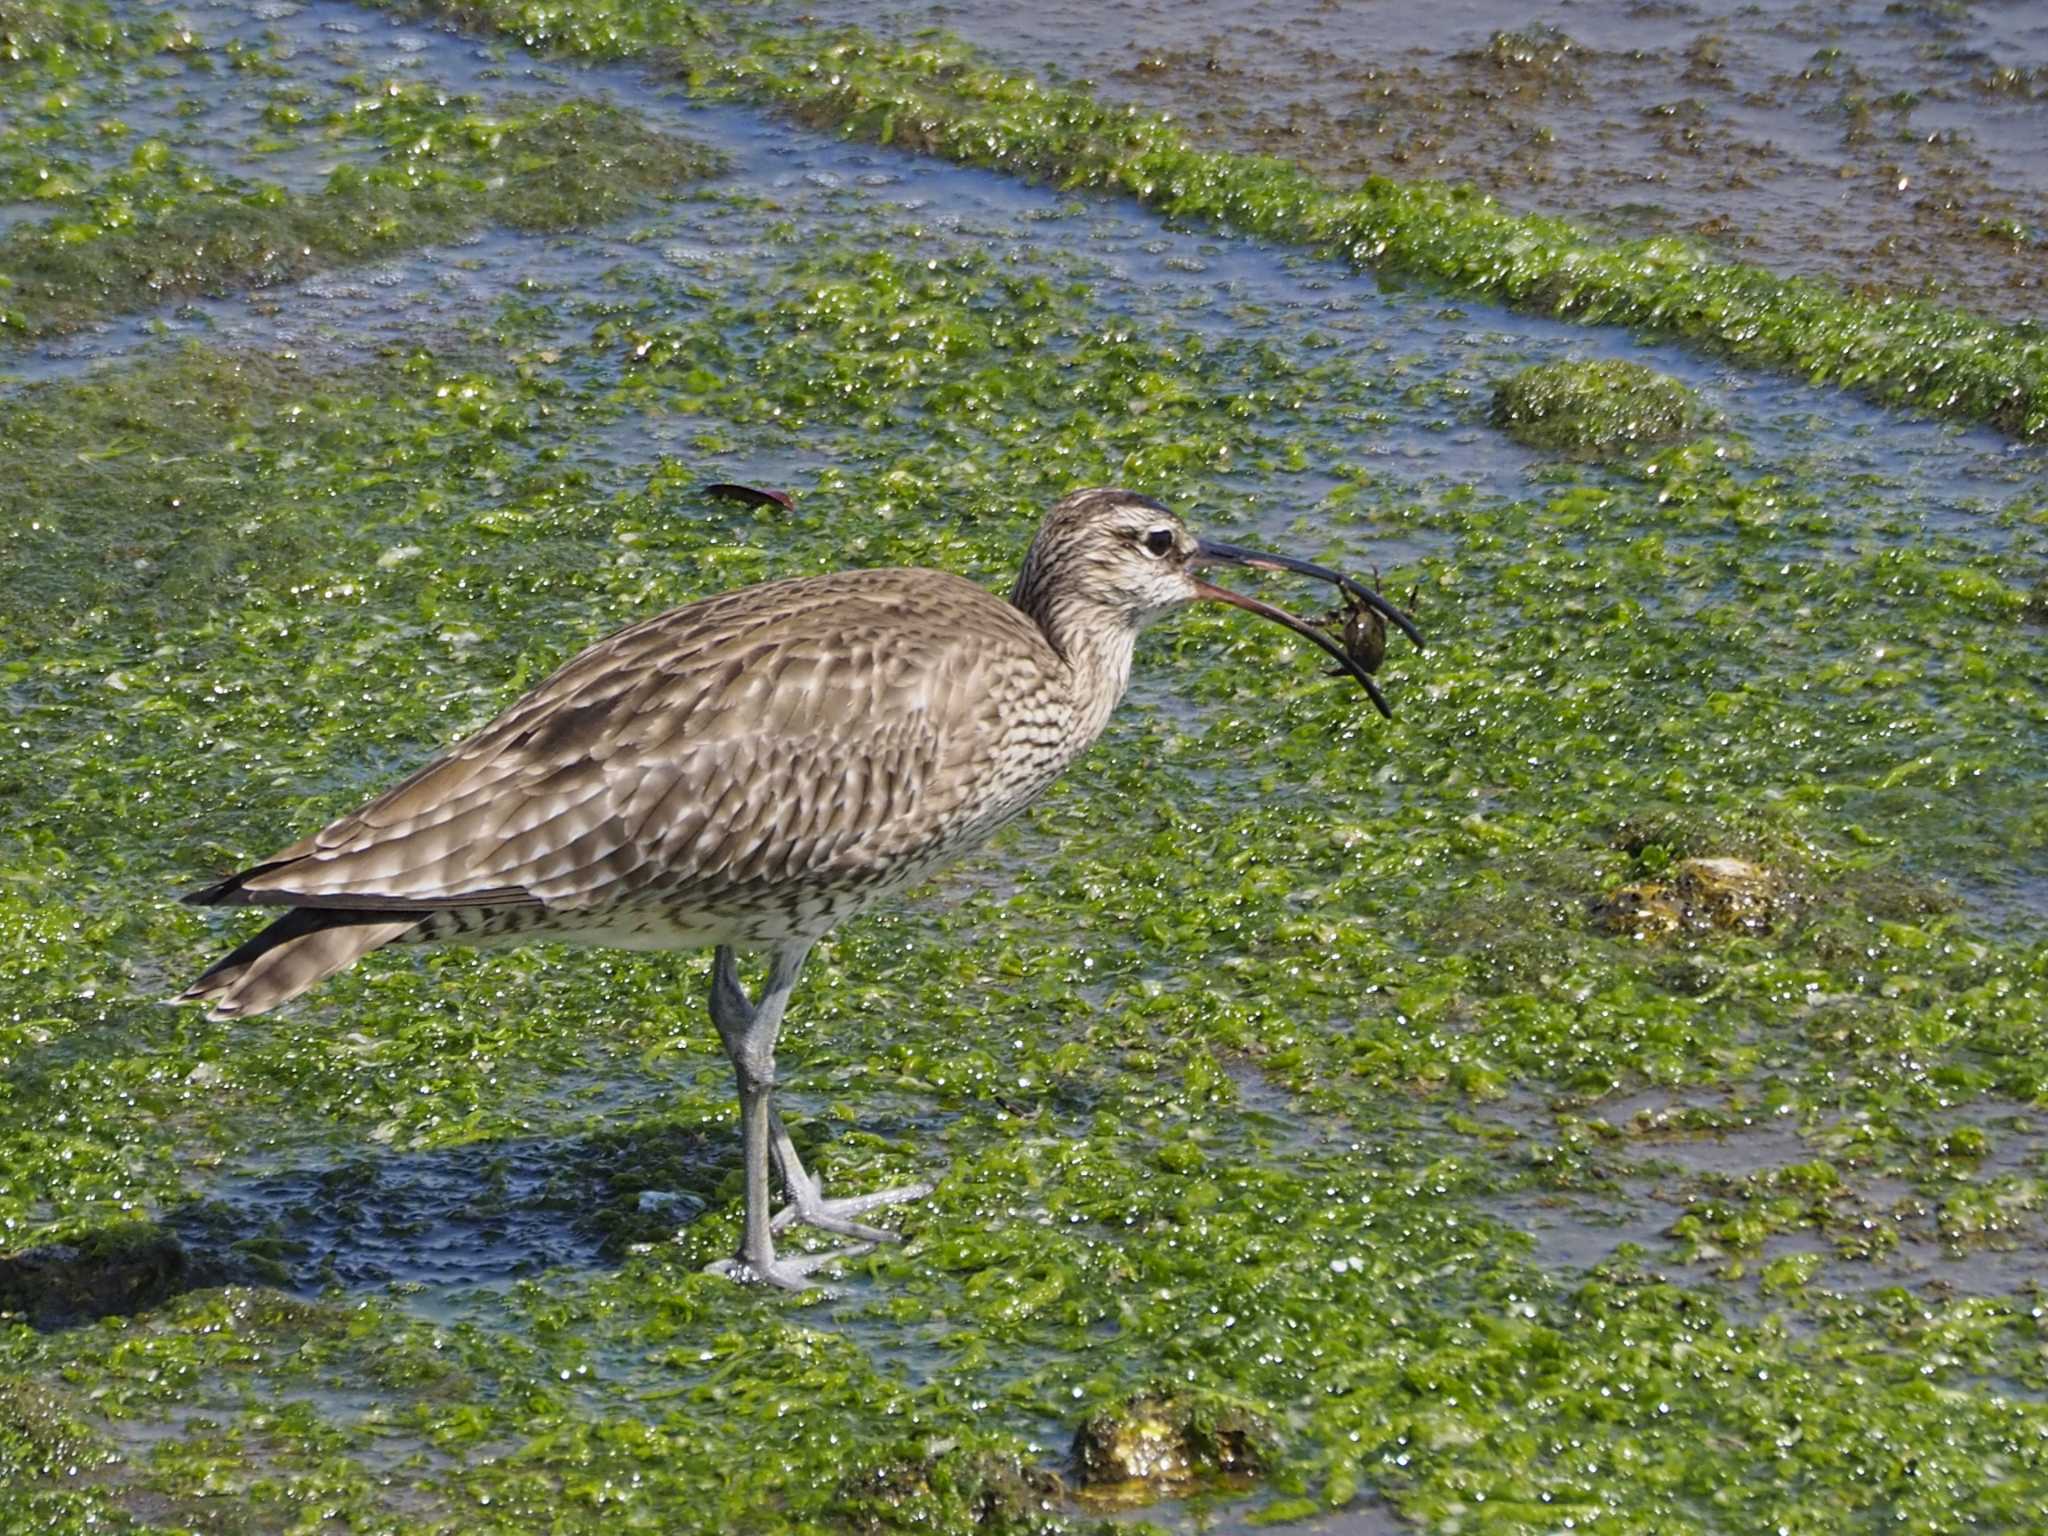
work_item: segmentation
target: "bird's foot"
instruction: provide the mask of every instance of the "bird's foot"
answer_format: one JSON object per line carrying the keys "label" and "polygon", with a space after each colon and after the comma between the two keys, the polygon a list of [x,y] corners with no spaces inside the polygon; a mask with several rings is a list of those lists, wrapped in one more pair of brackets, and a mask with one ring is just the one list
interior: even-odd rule
{"label": "bird's foot", "polygon": [[820,1252],[769,1256],[758,1261],[741,1255],[707,1265],[703,1273],[724,1277],[742,1284],[763,1284],[789,1291],[801,1291],[811,1288],[810,1274],[840,1259],[858,1257],[872,1250],[873,1243],[862,1242],[849,1247]]}
{"label": "bird's foot", "polygon": [[931,1183],[919,1183],[849,1197],[825,1198],[815,1180],[807,1177],[790,1185],[790,1202],[771,1219],[771,1230],[780,1231],[797,1224],[859,1240],[866,1244],[902,1242],[901,1234],[857,1221],[851,1218],[882,1206],[922,1199],[934,1192]]}

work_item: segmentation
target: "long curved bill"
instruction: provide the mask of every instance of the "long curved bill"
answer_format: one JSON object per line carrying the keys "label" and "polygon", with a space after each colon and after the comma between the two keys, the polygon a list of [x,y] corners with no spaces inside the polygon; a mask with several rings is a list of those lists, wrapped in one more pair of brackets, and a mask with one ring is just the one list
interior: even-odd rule
{"label": "long curved bill", "polygon": [[[1260,570],[1292,572],[1326,581],[1347,592],[1397,626],[1420,650],[1426,645],[1413,619],[1376,591],[1336,571],[1310,562],[1200,538],[1192,565],[1230,564]],[[1384,717],[1392,718],[1392,709],[1372,676],[1330,635],[1279,607],[1199,579],[1195,583],[1199,598],[1236,606],[1280,624],[1321,647],[1338,662],[1344,671],[1358,681]]]}

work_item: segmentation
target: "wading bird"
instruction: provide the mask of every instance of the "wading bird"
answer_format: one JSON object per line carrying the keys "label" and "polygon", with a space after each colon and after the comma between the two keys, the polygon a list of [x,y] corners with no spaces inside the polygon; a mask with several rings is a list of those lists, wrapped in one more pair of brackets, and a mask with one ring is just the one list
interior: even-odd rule
{"label": "wading bird", "polygon": [[[1324,649],[1389,712],[1369,673],[1325,633],[1281,609],[1201,579],[1202,569],[1228,565],[1298,573],[1333,583],[1422,642],[1411,620],[1378,593],[1320,565],[1195,538],[1161,503],[1120,489],[1071,493],[1044,518],[1007,603],[959,576],[928,569],[860,570],[773,582],[711,597],[634,624],[591,646],[489,724],[359,809],[264,861],[185,897],[190,902],[290,909],[203,974],[182,996],[227,1017],[264,1014],[371,951],[391,943],[507,944],[541,940],[652,950],[716,947],[708,1011],[739,1079],[746,1202],[741,1249],[722,1272],[796,1289],[831,1254],[777,1256],[772,1233],[797,1222],[873,1244],[894,1235],[855,1219],[872,1208],[930,1193],[925,1185],[830,1200],[802,1165],[773,1103],[776,1034],[808,949],[839,922],[978,845],[1021,812],[1098,736],[1128,683],[1135,640],[1147,624],[1200,600],[1230,603],[1282,624]],[[766,951],[769,975],[758,1003],[745,993],[736,951]],[[770,1160],[778,1166],[789,1204],[770,1216]]]}

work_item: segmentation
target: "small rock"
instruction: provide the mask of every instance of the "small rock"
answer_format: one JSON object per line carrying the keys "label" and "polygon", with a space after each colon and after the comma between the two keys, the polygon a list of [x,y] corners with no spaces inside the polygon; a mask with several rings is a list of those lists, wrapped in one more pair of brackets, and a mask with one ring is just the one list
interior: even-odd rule
{"label": "small rock", "polygon": [[1662,937],[1677,930],[1683,924],[1684,914],[1672,887],[1658,882],[1644,881],[1622,886],[1607,894],[1595,907],[1596,918],[1607,931],[1646,941]]}
{"label": "small rock", "polygon": [[1664,880],[1631,882],[1610,892],[1595,904],[1594,917],[1606,931],[1646,941],[1662,938],[1683,928],[1699,932],[1715,931],[1768,932],[1788,908],[1793,898],[1785,880],[1774,872],[1744,860],[1728,857],[1696,857],[1679,861]]}
{"label": "small rock", "polygon": [[685,1192],[647,1189],[638,1193],[635,1208],[638,1213],[667,1216],[687,1217],[703,1210],[703,1202]]}
{"label": "small rock", "polygon": [[1787,895],[1783,881],[1771,871],[1743,860],[1722,856],[1684,859],[1674,869],[1674,886],[1690,920],[1718,929],[1767,932],[1786,905]]}
{"label": "small rock", "polygon": [[216,1266],[194,1260],[174,1234],[149,1222],[123,1222],[88,1233],[71,1242],[0,1254],[0,1314],[18,1314],[39,1330],[146,1311],[179,1292],[220,1281],[223,1277]]}
{"label": "small rock", "polygon": [[1095,1414],[1077,1430],[1072,1451],[1084,1498],[1099,1503],[1130,1505],[1151,1503],[1166,1493],[1207,1478],[1254,1475],[1263,1469],[1272,1448],[1272,1432],[1256,1419],[1236,1407],[1171,1396],[1139,1394],[1120,1407]]}

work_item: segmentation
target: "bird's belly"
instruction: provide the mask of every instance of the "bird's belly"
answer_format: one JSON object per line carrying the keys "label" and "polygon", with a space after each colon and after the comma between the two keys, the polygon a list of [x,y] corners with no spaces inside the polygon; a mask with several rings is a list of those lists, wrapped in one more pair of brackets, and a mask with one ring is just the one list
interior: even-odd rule
{"label": "bird's belly", "polygon": [[771,946],[799,939],[816,939],[867,902],[844,900],[831,891],[769,890],[758,895],[705,902],[648,894],[595,907],[578,909],[490,908],[438,913],[408,940],[489,948],[548,942],[643,951],[691,950],[725,943],[742,947]]}
{"label": "bird's belly", "polygon": [[603,903],[584,907],[515,906],[441,909],[403,941],[494,948],[542,941],[643,951],[687,950],[722,944],[750,948],[817,940],[839,923],[895,893],[915,885],[983,843],[1036,799],[1051,775],[1034,775],[1031,781],[1006,785],[975,815],[938,830],[918,846],[892,848],[887,855],[830,868],[805,870],[776,879],[676,886],[656,881]]}
{"label": "bird's belly", "polygon": [[881,867],[820,879],[803,877],[712,892],[648,889],[598,907],[575,909],[516,907],[445,910],[434,915],[408,940],[490,948],[544,942],[645,951],[687,950],[722,944],[752,948],[820,938],[838,924],[897,892],[918,883],[985,840],[993,826],[972,835],[952,838]]}

